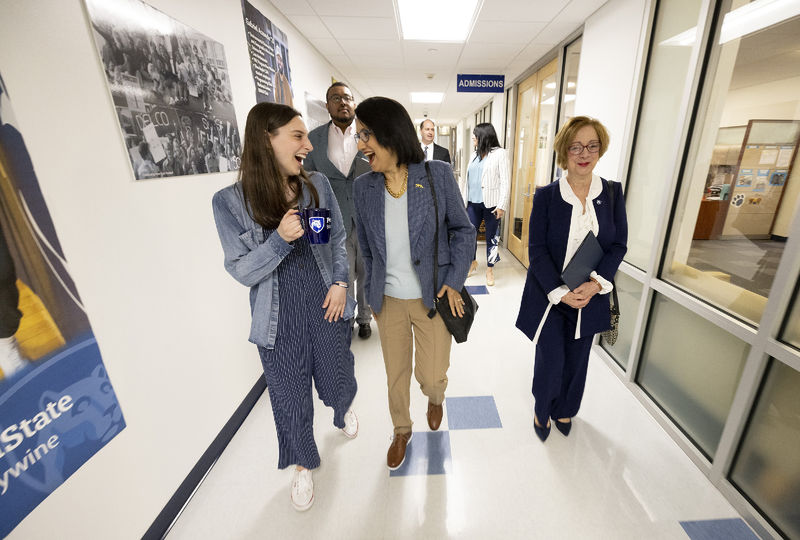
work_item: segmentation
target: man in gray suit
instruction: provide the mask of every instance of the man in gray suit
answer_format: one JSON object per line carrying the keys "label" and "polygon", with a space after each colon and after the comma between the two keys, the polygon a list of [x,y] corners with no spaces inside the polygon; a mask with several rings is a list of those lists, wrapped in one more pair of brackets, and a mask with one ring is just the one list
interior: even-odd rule
{"label": "man in gray suit", "polygon": [[363,263],[356,232],[352,189],[355,178],[371,170],[369,163],[364,155],[358,151],[355,139],[355,101],[349,88],[345,83],[337,82],[329,87],[326,94],[326,106],[331,118],[330,122],[309,132],[309,138],[314,148],[304,161],[303,166],[307,171],[317,171],[323,173],[329,179],[341,211],[347,235],[346,247],[350,272],[348,294],[357,300],[357,310],[356,321],[359,325],[358,336],[365,340],[371,336],[370,322],[371,318],[371,311],[366,302],[364,290],[366,280]]}

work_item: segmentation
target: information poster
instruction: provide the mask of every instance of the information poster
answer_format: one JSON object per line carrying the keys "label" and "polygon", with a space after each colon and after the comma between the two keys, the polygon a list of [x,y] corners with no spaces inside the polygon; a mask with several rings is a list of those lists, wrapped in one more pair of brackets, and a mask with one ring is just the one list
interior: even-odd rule
{"label": "information poster", "polygon": [[125,427],[125,421],[105,368],[76,286],[73,281],[25,144],[14,117],[9,94],[0,76],[0,537],[4,537],[41,502]]}
{"label": "information poster", "polygon": [[252,73],[255,85],[257,102],[273,102],[293,106],[291,79],[287,39],[285,34],[259,11],[246,0],[242,0],[242,5],[245,28],[250,56]]}
{"label": "information poster", "polygon": [[95,42],[112,96],[121,131],[129,156],[135,179],[215,173],[238,169],[241,146],[224,49],[221,44],[138,0],[86,0]]}

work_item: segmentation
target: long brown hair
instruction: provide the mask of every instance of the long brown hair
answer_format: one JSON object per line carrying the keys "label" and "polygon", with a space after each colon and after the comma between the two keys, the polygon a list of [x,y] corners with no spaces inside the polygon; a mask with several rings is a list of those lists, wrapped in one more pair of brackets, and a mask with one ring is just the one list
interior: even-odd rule
{"label": "long brown hair", "polygon": [[284,214],[292,207],[297,205],[304,184],[310,193],[315,207],[319,207],[319,194],[302,167],[299,175],[289,177],[288,182],[296,194],[293,201],[287,201],[281,173],[268,135],[275,135],[279,129],[287,124],[295,117],[301,115],[298,111],[286,105],[264,102],[255,105],[248,114],[245,130],[241,163],[238,179],[244,204],[251,219],[266,229],[276,229]]}

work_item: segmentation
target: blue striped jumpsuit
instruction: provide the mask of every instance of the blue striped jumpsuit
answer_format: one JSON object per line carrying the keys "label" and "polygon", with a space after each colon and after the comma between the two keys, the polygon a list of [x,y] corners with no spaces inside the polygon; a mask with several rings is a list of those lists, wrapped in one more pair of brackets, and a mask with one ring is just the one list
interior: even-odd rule
{"label": "blue striped jumpsuit", "polygon": [[325,311],[322,307],[327,291],[307,238],[303,236],[293,242],[293,249],[275,269],[279,290],[279,306],[277,331],[274,349],[258,348],[264,371],[278,436],[279,450],[279,469],[295,464],[310,469],[320,466],[320,458],[313,434],[313,414],[312,377],[318,394],[325,405],[334,408],[334,426],[344,428],[344,416],[353,401],[357,388],[354,372],[354,357],[350,350],[351,322],[341,318],[336,322],[324,321]]}

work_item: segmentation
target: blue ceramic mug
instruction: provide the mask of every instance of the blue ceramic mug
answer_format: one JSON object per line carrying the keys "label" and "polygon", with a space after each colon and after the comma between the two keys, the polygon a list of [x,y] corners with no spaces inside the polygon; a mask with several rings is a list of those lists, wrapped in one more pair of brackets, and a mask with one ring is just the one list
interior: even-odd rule
{"label": "blue ceramic mug", "polygon": [[326,208],[306,208],[301,211],[301,220],[305,233],[311,244],[325,244],[329,243],[330,233],[330,210]]}

